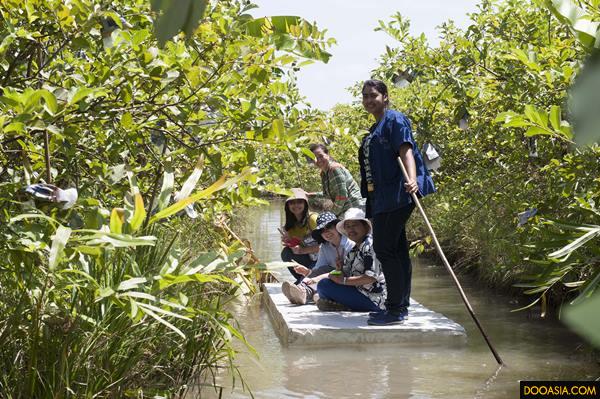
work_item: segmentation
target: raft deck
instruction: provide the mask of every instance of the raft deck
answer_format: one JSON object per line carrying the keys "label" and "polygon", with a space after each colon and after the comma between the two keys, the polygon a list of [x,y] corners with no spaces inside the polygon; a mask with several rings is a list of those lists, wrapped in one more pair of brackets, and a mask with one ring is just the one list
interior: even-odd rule
{"label": "raft deck", "polygon": [[466,332],[462,326],[439,313],[433,312],[411,298],[411,305],[409,309],[409,317],[401,324],[389,326],[367,326],[368,314],[359,312],[320,312],[314,304],[298,305],[291,304],[283,294],[279,283],[268,283],[263,285],[263,303],[269,313],[274,328],[283,346],[308,346],[312,345],[333,346],[341,344],[406,343],[424,342],[429,344],[434,343],[464,343],[466,339]]}

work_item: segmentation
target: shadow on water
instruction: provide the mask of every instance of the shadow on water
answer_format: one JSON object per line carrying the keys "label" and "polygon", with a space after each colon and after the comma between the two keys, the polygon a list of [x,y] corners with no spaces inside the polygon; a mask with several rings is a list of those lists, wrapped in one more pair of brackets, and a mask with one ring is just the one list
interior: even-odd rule
{"label": "shadow on water", "polygon": [[[455,287],[443,268],[424,259],[415,259],[413,266],[413,298],[425,306],[450,318],[465,327],[468,336],[466,345],[408,344],[323,347],[283,348],[272,328],[268,315],[261,306],[259,297],[237,305],[234,310],[246,337],[261,356],[253,359],[242,347],[237,362],[247,383],[257,398],[410,398],[414,399],[437,398],[511,398],[519,396],[519,380],[592,380],[600,377],[600,367],[578,351],[580,340],[558,322],[549,320],[529,320],[525,312],[511,313],[514,306],[509,303],[510,298],[495,295],[462,276],[461,281],[475,311],[494,345],[508,366],[499,369],[495,360],[465,308]],[[264,261],[279,260],[279,236],[276,229],[281,223],[281,203],[273,203],[268,207],[251,210],[245,237],[251,241],[258,256]],[[224,390],[223,398],[242,398],[250,396],[237,387]],[[230,387],[231,378],[222,375],[218,383]]]}

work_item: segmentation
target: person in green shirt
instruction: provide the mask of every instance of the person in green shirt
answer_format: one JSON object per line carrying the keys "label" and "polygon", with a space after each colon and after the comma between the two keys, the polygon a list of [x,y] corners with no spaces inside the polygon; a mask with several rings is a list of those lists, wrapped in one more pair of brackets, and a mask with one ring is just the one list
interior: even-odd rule
{"label": "person in green shirt", "polygon": [[357,208],[364,209],[365,201],[361,196],[360,189],[350,172],[343,166],[332,159],[327,148],[324,144],[312,144],[309,148],[311,152],[315,155],[315,164],[320,170],[322,188],[322,192],[318,193],[308,193],[308,195],[321,196],[332,202],[326,207],[337,216],[341,216],[346,211],[351,208]]}

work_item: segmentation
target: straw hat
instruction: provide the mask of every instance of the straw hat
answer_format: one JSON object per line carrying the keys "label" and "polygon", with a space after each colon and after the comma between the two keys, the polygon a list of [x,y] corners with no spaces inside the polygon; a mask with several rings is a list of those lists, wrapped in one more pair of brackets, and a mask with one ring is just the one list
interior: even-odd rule
{"label": "straw hat", "polygon": [[358,208],[349,208],[345,213],[342,221],[339,222],[336,227],[339,232],[347,237],[345,226],[345,222],[349,220],[360,220],[365,222],[368,226],[368,233],[372,233],[372,225],[370,221],[366,217],[365,219],[365,214],[363,210]]}

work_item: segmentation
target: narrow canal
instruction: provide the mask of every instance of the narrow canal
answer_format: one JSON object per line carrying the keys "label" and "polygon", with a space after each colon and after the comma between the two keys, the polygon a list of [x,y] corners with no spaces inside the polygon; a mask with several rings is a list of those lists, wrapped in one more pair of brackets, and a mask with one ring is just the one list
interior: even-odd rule
{"label": "narrow canal", "polygon": [[[583,349],[580,339],[569,331],[559,322],[535,318],[528,312],[510,312],[520,305],[512,302],[510,298],[495,294],[464,277],[459,277],[476,312],[496,348],[508,366],[498,370],[494,359],[467,312],[452,282],[443,267],[424,259],[416,259],[413,265],[413,297],[427,307],[443,314],[464,326],[468,335],[467,343],[454,346],[421,343],[415,344],[398,343],[393,345],[349,346],[326,348],[283,348],[273,330],[268,315],[261,307],[259,298],[237,305],[235,311],[245,336],[258,353],[259,357],[248,354],[246,349],[238,356],[237,363],[244,378],[256,398],[426,398],[518,398],[519,380],[594,380],[600,376],[600,368]],[[276,228],[281,225],[282,205],[276,202],[267,207],[251,209],[245,236],[252,242],[258,256],[264,261],[279,260],[279,237]],[[237,379],[235,390],[224,388],[223,397],[242,398],[248,396]],[[232,386],[230,377],[221,377],[218,382],[225,386]]]}

